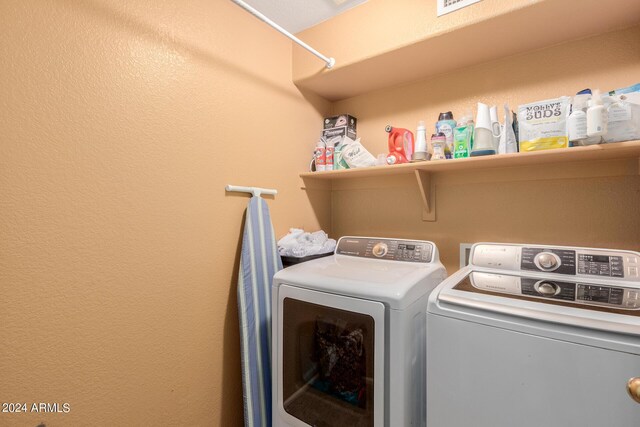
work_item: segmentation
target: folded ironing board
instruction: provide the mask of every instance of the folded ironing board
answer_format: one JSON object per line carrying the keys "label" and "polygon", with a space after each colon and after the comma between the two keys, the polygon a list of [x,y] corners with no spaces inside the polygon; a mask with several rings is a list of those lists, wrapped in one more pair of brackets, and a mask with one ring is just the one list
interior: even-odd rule
{"label": "folded ironing board", "polygon": [[271,426],[271,284],[274,274],[283,267],[277,251],[276,242],[266,202],[258,196],[254,196],[250,200],[246,213],[238,285],[238,300],[240,324],[244,417],[246,427],[254,427]]}

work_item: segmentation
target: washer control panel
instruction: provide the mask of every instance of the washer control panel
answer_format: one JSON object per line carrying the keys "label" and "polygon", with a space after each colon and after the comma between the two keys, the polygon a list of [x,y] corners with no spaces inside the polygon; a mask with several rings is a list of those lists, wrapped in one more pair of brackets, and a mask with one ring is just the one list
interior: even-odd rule
{"label": "washer control panel", "polygon": [[637,308],[640,306],[639,291],[618,287],[595,285],[578,283],[576,299],[580,301],[591,302],[599,304],[604,304],[622,306],[629,308]]}
{"label": "washer control panel", "polygon": [[624,277],[624,256],[595,255],[593,254],[581,254],[578,255],[578,273],[583,274],[614,277]]}
{"label": "washer control panel", "polygon": [[433,246],[430,242],[410,240],[376,238],[354,237],[344,237],[339,240],[338,245],[336,250],[336,254],[378,259],[424,263],[428,263],[432,261],[433,255]]}
{"label": "washer control panel", "polygon": [[541,297],[571,301],[575,301],[575,284],[551,280],[543,280],[523,277],[521,280],[521,294],[531,296]]}
{"label": "washer control panel", "polygon": [[471,264],[475,266],[511,271],[527,271],[549,273],[571,276],[595,277],[629,281],[640,282],[640,253],[629,251],[572,247],[550,247],[534,245],[526,245],[483,243],[474,245],[470,258]]}
{"label": "washer control panel", "polygon": [[549,280],[542,280],[526,278],[522,278],[521,283],[521,293],[524,295],[570,301],[581,304],[615,307],[626,309],[636,309],[640,308],[640,289],[635,289],[611,286],[581,283],[568,283]]}
{"label": "washer control panel", "polygon": [[598,306],[629,310],[640,310],[640,288],[617,286],[578,282],[569,282],[554,280],[479,272],[473,272],[468,276],[473,287],[485,291],[555,300],[569,302],[585,306]]}
{"label": "washer control panel", "polygon": [[576,275],[576,251],[572,250],[551,248],[531,247],[523,247],[521,253],[521,269],[526,270],[552,272],[560,274]]}

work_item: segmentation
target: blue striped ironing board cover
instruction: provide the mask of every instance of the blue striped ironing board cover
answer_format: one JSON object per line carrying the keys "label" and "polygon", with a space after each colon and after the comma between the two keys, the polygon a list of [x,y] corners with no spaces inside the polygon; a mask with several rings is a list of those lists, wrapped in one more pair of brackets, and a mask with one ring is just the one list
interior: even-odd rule
{"label": "blue striped ironing board cover", "polygon": [[272,426],[271,405],[271,285],[274,274],[283,267],[276,245],[276,241],[267,204],[261,197],[255,196],[250,199],[246,214],[237,291],[240,325],[242,375],[245,427]]}

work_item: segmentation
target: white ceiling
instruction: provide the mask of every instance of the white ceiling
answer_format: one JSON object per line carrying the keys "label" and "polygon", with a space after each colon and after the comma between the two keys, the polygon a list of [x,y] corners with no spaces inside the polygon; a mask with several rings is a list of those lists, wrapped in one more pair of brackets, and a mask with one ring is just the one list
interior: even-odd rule
{"label": "white ceiling", "polygon": [[368,0],[243,0],[291,33],[296,33],[313,26],[367,1]]}

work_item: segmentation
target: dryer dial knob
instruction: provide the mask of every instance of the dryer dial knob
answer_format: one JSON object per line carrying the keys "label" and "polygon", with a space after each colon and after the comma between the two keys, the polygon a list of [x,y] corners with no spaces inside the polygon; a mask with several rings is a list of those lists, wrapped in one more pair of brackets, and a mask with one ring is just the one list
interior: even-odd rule
{"label": "dryer dial knob", "polygon": [[534,262],[537,267],[544,271],[551,271],[555,270],[559,267],[561,263],[560,258],[556,254],[549,252],[542,252],[535,255]]}
{"label": "dryer dial knob", "polygon": [[388,251],[388,247],[385,243],[381,242],[379,242],[373,247],[372,251],[373,255],[380,258],[385,256],[386,255]]}
{"label": "dryer dial knob", "polygon": [[560,287],[555,283],[547,281],[539,281],[535,286],[536,291],[543,296],[550,297],[555,295],[559,293]]}

